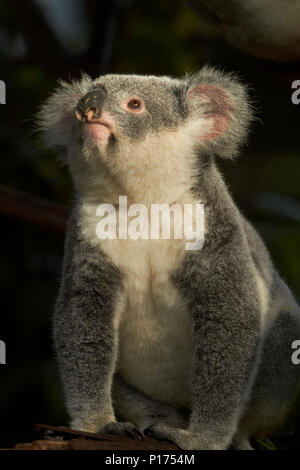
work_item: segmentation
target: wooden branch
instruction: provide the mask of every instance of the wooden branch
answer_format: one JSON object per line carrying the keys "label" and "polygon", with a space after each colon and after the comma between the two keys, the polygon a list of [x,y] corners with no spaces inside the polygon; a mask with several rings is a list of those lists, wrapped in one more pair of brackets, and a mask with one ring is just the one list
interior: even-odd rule
{"label": "wooden branch", "polygon": [[41,432],[47,433],[44,439],[35,440],[31,443],[20,443],[15,446],[13,450],[153,450],[181,450],[175,445],[166,441],[162,441],[152,438],[146,436],[142,439],[132,438],[122,435],[88,433],[88,432],[75,431],[65,427],[60,427],[40,424],[35,426],[35,430]]}
{"label": "wooden branch", "polygon": [[31,196],[23,192],[12,189],[3,185],[0,185],[0,214],[28,223],[53,232],[64,234],[66,230],[66,225],[68,213],[67,209],[63,207],[45,200]]}

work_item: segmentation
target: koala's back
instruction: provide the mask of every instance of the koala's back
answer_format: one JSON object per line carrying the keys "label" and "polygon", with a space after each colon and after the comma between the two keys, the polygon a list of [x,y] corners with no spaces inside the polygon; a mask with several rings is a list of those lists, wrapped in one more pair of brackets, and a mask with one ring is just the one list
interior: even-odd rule
{"label": "koala's back", "polygon": [[265,331],[267,333],[276,320],[277,316],[284,312],[290,312],[296,323],[300,328],[300,309],[293,295],[288,287],[274,267],[264,243],[255,229],[244,217],[243,219],[244,229],[252,258],[261,292],[262,300],[262,312]]}
{"label": "koala's back", "polygon": [[244,430],[249,434],[263,438],[271,435],[283,425],[297,410],[300,388],[299,365],[292,363],[292,343],[300,337],[300,310],[287,286],[274,270],[273,283],[269,308],[267,312],[261,358],[253,385],[248,404],[244,412],[239,428],[239,433],[243,434]]}
{"label": "koala's back", "polygon": [[299,366],[292,363],[292,343],[300,337],[300,309],[291,291],[275,269],[265,246],[259,235],[253,227],[247,220],[243,219],[245,232],[253,261],[262,301],[262,332],[263,338],[261,359],[257,370],[248,405],[241,421],[238,433],[243,436],[244,429],[249,433],[258,437],[265,437],[270,435],[284,423],[296,404],[299,394],[300,387]]}

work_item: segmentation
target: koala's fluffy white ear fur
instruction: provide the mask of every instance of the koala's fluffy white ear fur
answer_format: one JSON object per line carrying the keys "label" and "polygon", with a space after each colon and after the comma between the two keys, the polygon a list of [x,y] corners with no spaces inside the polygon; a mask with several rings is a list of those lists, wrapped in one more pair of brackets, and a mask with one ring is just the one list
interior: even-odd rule
{"label": "koala's fluffy white ear fur", "polygon": [[226,74],[214,69],[210,67],[204,67],[200,72],[186,79],[187,86],[186,93],[186,101],[187,111],[190,119],[199,123],[199,132],[196,137],[200,141],[201,145],[207,147],[209,152],[225,158],[234,158],[237,154],[240,146],[245,140],[249,125],[253,117],[253,113],[249,101],[246,87],[239,82],[232,74]]}
{"label": "koala's fluffy white ear fur", "polygon": [[69,83],[60,80],[57,88],[41,107],[36,117],[37,125],[42,137],[43,143],[47,149],[57,149],[61,150],[67,147],[74,117],[75,109],[79,100],[84,94],[88,92],[93,80],[88,75],[84,74],[80,81],[73,81]]}

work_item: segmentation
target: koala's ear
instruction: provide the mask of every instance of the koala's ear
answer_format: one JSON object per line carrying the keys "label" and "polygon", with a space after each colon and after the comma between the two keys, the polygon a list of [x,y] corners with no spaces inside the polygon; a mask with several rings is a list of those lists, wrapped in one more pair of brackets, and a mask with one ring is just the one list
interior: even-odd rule
{"label": "koala's ear", "polygon": [[253,117],[252,109],[249,103],[248,96],[245,86],[240,83],[233,75],[224,73],[209,67],[204,67],[199,73],[186,79],[186,86],[185,101],[188,117],[195,122],[196,137],[202,146],[206,147],[215,154],[227,158],[234,158],[237,154],[240,146],[245,140],[249,124]]}
{"label": "koala's ear", "polygon": [[92,84],[92,80],[88,75],[83,75],[81,81],[73,81],[69,83],[63,81],[59,81],[59,85],[49,98],[41,107],[36,116],[36,127],[46,148],[51,149],[63,150],[67,147],[74,119],[74,115],[77,104],[80,98],[89,91]]}

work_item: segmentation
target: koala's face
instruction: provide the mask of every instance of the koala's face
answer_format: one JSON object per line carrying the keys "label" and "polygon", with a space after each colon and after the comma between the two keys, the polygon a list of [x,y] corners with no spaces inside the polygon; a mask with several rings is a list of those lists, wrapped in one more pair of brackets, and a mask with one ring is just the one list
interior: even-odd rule
{"label": "koala's face", "polygon": [[97,162],[102,162],[109,171],[125,180],[130,171],[134,177],[142,179],[155,168],[153,179],[160,173],[161,180],[165,176],[184,171],[183,162],[193,154],[200,156],[202,149],[227,157],[233,157],[244,134],[250,113],[244,89],[235,79],[209,68],[205,68],[196,75],[183,79],[175,79],[164,77],[128,75],[106,75],[94,80],[85,75],[80,82],[63,83],[50,98],[39,113],[39,125],[44,134],[47,147],[59,147],[67,151],[69,164],[74,166],[75,160],[77,174],[89,167],[91,176],[96,179],[98,175]]}
{"label": "koala's face", "polygon": [[[111,139],[128,139],[132,141],[138,141],[153,133],[169,128],[177,128],[183,120],[185,115],[184,108],[181,98],[182,88],[181,82],[167,78],[135,76],[109,75],[100,78],[93,82],[91,89],[80,101],[77,110],[76,116],[83,127],[85,132],[94,135],[96,140],[98,134],[100,140]],[[97,124],[104,125],[107,123],[107,132],[97,131]],[[88,131],[91,123],[94,131]]]}

